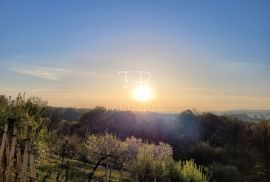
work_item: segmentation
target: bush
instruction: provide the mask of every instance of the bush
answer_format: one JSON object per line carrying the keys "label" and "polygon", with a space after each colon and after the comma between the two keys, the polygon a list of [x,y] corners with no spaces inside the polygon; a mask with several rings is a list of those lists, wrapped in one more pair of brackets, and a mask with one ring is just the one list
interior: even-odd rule
{"label": "bush", "polygon": [[204,169],[200,166],[197,165],[194,161],[195,160],[189,160],[187,161],[180,161],[175,163],[172,169],[171,176],[172,174],[172,180],[178,182],[208,182],[209,180],[209,175],[204,173],[203,171],[205,170],[206,172],[206,169]]}

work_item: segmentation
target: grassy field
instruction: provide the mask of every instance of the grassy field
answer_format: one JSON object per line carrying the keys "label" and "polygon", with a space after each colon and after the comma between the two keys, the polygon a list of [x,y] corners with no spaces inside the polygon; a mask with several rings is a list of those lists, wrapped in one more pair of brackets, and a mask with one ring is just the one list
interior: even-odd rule
{"label": "grassy field", "polygon": [[[51,156],[47,161],[46,163],[41,164],[37,167],[38,177],[39,181],[41,181],[48,172],[49,171],[51,172],[49,177],[45,179],[48,182],[55,182],[58,173],[61,172],[61,177],[65,177],[65,169],[61,169],[60,166],[61,162],[60,159],[55,156]],[[88,175],[92,170],[93,166],[90,164],[82,162],[75,160],[68,160],[69,162],[68,179],[68,181],[81,182],[85,182],[87,179]],[[102,166],[100,166],[95,173],[94,179],[98,181],[106,181],[106,168]],[[119,170],[111,169],[111,181],[114,182],[121,181],[121,173]],[[123,181],[131,181],[130,173],[124,170],[123,175]]]}

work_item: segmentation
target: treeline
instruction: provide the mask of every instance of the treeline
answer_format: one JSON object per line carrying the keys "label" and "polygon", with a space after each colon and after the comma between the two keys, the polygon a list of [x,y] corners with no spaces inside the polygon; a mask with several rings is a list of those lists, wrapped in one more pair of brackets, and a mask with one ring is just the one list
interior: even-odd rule
{"label": "treeline", "polygon": [[64,120],[56,120],[52,117],[55,113],[50,115],[52,124],[56,126],[58,135],[77,135],[83,138],[89,134],[87,133],[102,134],[105,132],[111,133],[123,140],[128,137],[132,137],[141,138],[151,143],[159,143],[160,141],[170,144],[173,150],[173,158],[176,160],[187,160],[194,159],[197,164],[205,166],[212,171],[212,181],[224,182],[231,181],[270,181],[270,121],[262,121],[255,123],[244,122],[235,118],[215,115],[211,113],[195,113],[189,110],[183,112],[178,115],[153,113],[146,113],[123,111],[109,111],[102,107],[98,107],[83,113],[77,120],[70,121]]}

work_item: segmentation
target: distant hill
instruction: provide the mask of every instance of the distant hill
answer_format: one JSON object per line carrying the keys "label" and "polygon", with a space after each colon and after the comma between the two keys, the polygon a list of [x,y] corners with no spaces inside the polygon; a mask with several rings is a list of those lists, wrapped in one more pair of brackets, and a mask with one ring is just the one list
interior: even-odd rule
{"label": "distant hill", "polygon": [[[257,122],[261,120],[268,119],[270,119],[270,110],[228,110],[230,111],[210,112],[220,116],[225,116],[229,118],[236,118],[243,121],[248,122]],[[92,109],[88,109],[80,108],[82,109],[75,108],[53,107],[47,107],[46,111],[47,111],[45,115],[51,119],[58,123],[59,122],[63,120],[70,121],[75,121],[79,120],[82,115],[87,112],[91,110]],[[171,121],[176,119],[177,114],[173,113],[165,113],[145,112],[133,112],[139,120],[154,120]]]}
{"label": "distant hill", "polygon": [[235,118],[239,119],[243,121],[252,122],[257,122],[261,120],[268,119],[270,119],[270,110],[231,110],[227,111],[217,112],[212,112],[218,115],[223,115],[231,118]]}

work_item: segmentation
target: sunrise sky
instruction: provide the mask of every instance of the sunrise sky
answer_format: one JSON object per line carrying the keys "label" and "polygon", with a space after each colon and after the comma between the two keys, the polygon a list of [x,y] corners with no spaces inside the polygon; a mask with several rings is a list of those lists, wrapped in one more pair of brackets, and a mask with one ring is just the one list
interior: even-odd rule
{"label": "sunrise sky", "polygon": [[[78,107],[113,106],[124,104],[130,105],[143,104],[134,98],[134,91],[139,78],[135,71],[145,71],[151,73],[151,79],[145,83],[151,91],[151,98],[143,103],[166,112],[175,112],[190,108],[195,108],[201,111],[209,111],[239,109],[270,109],[270,1],[263,0],[253,1],[246,0],[242,1],[158,0],[80,0],[75,1],[59,0],[49,0],[17,1],[1,0],[0,5],[0,94],[15,96],[20,92],[25,92],[27,96],[38,96],[48,101],[49,105]],[[130,71],[128,88],[124,88],[124,76],[117,73],[120,71]]]}

